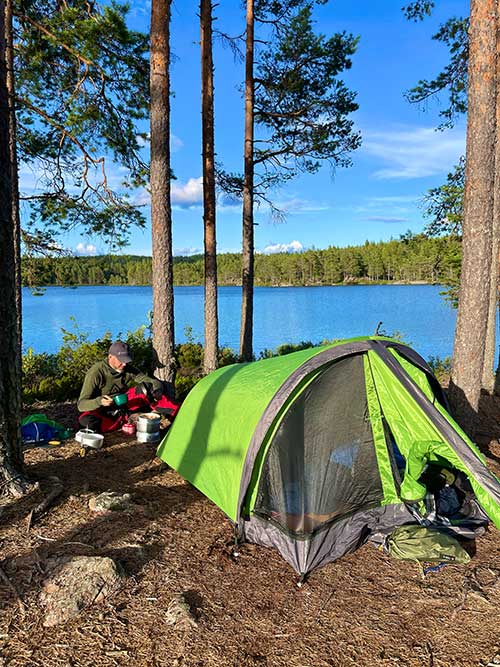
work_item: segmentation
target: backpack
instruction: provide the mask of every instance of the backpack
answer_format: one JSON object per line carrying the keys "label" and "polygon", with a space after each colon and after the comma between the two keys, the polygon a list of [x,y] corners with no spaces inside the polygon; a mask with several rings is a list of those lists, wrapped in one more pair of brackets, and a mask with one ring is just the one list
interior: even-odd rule
{"label": "backpack", "polygon": [[398,526],[388,537],[386,541],[386,549],[392,557],[402,560],[413,560],[421,562],[428,562],[467,563],[471,560],[469,555],[454,537],[436,528],[413,524]]}
{"label": "backpack", "polygon": [[27,444],[35,442],[42,442],[57,438],[59,437],[59,432],[57,428],[45,422],[32,422],[21,427],[21,435],[23,443]]}
{"label": "backpack", "polygon": [[71,437],[71,430],[66,428],[61,424],[53,420],[48,419],[44,414],[39,413],[32,414],[24,418],[21,422],[21,437],[24,444],[28,444],[42,442],[46,442],[53,439],[62,440]]}

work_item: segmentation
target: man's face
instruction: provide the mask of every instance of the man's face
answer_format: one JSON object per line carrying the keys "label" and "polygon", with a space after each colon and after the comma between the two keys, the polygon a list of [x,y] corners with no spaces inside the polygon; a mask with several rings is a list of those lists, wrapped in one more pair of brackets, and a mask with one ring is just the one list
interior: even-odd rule
{"label": "man's face", "polygon": [[118,359],[116,356],[110,354],[109,356],[108,354],[108,362],[111,367],[116,370],[119,371],[123,370],[125,368],[126,364]]}

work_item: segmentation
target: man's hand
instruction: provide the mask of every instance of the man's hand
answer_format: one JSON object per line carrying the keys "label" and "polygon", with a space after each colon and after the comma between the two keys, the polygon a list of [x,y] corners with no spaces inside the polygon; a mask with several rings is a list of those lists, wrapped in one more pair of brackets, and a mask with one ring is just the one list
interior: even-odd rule
{"label": "man's hand", "polygon": [[101,406],[105,407],[109,406],[113,404],[113,398],[107,395],[105,395],[101,397]]}

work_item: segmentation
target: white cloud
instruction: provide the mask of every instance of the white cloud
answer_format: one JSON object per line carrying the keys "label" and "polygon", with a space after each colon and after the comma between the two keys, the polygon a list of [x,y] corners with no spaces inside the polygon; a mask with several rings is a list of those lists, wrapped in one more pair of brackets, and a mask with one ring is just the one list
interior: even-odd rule
{"label": "white cloud", "polygon": [[132,6],[128,15],[128,18],[131,19],[144,16],[149,17],[151,4],[150,0],[142,0],[142,3],[136,3]]}
{"label": "white cloud", "polygon": [[[187,182],[175,181],[171,182],[171,201],[172,205],[183,209],[202,206],[203,202],[203,177],[189,178]],[[275,206],[285,214],[312,213],[328,210],[332,207],[325,204],[317,203],[298,198],[275,201]],[[235,198],[219,193],[217,209],[220,213],[240,211],[242,203]],[[146,188],[142,188],[137,191],[133,201],[134,205],[150,205],[150,193]],[[267,202],[256,206],[256,212],[265,213],[271,212]]]}
{"label": "white cloud", "polygon": [[289,200],[275,202],[275,206],[281,210],[286,214],[305,213],[305,212],[310,213],[325,211],[330,209],[331,207],[325,204],[321,204],[298,198],[294,198]]}
{"label": "white cloud", "polygon": [[415,203],[421,198],[421,194],[417,195],[393,195],[374,197],[370,197],[368,201],[370,205],[389,204],[398,204]]}
{"label": "white cloud", "polygon": [[137,190],[135,195],[132,200],[132,203],[137,206],[145,206],[150,204],[150,194],[146,187],[142,187]]}
{"label": "white cloud", "polygon": [[187,208],[201,205],[203,198],[203,188],[202,177],[190,178],[186,183],[172,182],[171,187],[171,201],[173,206],[178,206],[182,208]]}
{"label": "white cloud", "polygon": [[391,195],[370,197],[363,199],[359,205],[353,206],[351,210],[356,214],[360,220],[386,222],[403,222],[408,220],[412,213],[416,211],[423,195]]}
{"label": "white cloud", "polygon": [[303,244],[296,240],[294,240],[287,244],[283,243],[278,243],[269,245],[264,248],[261,252],[264,254],[270,254],[292,252],[299,252],[304,249]]}
{"label": "white cloud", "polygon": [[81,243],[76,246],[75,250],[77,255],[88,256],[93,256],[97,254],[97,250],[96,246],[90,243]]}
{"label": "white cloud", "polygon": [[182,248],[178,248],[174,249],[173,254],[175,256],[189,256],[203,254],[203,250],[201,248],[191,247],[186,247]]}
{"label": "white cloud", "polygon": [[364,131],[363,151],[379,159],[387,165],[374,172],[373,177],[380,179],[412,179],[425,177],[448,172],[465,150],[465,134],[462,128],[457,127],[443,132],[430,128],[419,127],[393,131]]}
{"label": "white cloud", "polygon": [[376,222],[389,223],[395,223],[408,222],[408,218],[402,217],[389,216],[377,215],[369,216],[362,218],[366,221]]}
{"label": "white cloud", "polygon": [[[181,208],[188,208],[202,205],[203,199],[203,192],[202,177],[191,178],[185,183],[178,181],[171,181],[171,205]],[[151,199],[149,189],[143,187],[138,189],[133,199],[133,204],[141,206],[150,205]]]}
{"label": "white cloud", "polygon": [[180,138],[175,135],[171,134],[170,140],[170,144],[171,152],[175,153],[179,151],[183,148],[184,144],[184,143]]}
{"label": "white cloud", "polygon": [[[185,143],[175,134],[170,134],[170,149],[172,153],[176,153],[182,149]],[[138,144],[142,147],[150,145],[150,132],[146,132],[146,137],[138,136],[137,138]]]}

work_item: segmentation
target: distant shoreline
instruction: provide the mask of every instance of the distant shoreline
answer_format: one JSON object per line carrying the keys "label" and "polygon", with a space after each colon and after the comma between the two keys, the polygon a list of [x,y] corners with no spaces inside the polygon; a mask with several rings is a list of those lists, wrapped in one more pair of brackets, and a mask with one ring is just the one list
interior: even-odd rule
{"label": "distant shoreline", "polygon": [[[428,285],[431,286],[441,286],[443,283],[420,280],[414,281],[403,281],[399,280],[389,281],[352,281],[336,283],[306,284],[308,285],[288,284],[277,284],[269,285],[255,284],[254,288],[308,288],[331,287],[381,286],[401,285],[414,286]],[[83,287],[121,287],[125,288],[136,287],[152,287],[151,283],[123,284],[100,283],[98,284],[83,283],[78,285],[70,284],[25,285],[21,287],[33,291],[51,288],[76,289]],[[190,284],[192,283],[174,283],[174,287],[203,287],[203,283]],[[217,287],[228,287],[241,288],[241,285],[219,283]]]}

